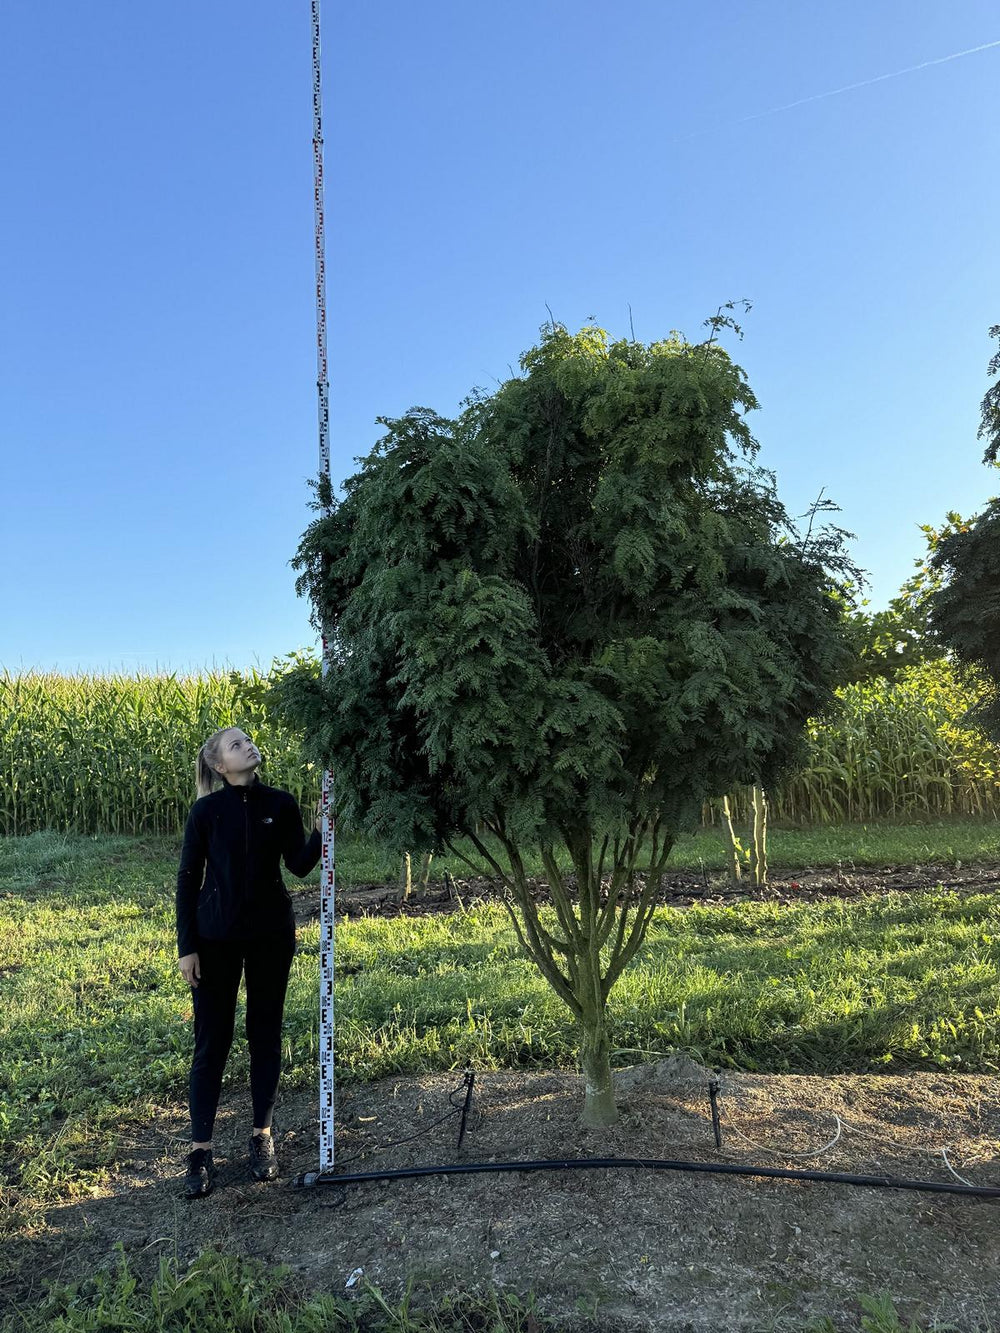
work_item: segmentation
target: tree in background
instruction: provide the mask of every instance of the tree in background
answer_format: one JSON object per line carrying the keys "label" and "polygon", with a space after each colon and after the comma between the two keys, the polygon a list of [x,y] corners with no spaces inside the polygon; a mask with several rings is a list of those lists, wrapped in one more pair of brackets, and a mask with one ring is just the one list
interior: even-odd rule
{"label": "tree in background", "polygon": [[[930,618],[933,629],[979,689],[979,699],[966,718],[995,741],[1000,741],[1000,500],[991,497],[983,513],[958,528],[940,541],[929,563],[938,583],[930,600]],[[987,391],[981,403],[981,419],[977,437],[987,441],[983,462],[995,467],[1000,449],[1000,378]],[[988,375],[1000,373],[1000,351],[988,363]],[[1000,325],[992,325],[989,336],[1000,339]]]}
{"label": "tree in background", "polygon": [[853,652],[853,660],[844,683],[868,681],[880,677],[893,678],[900,670],[944,656],[944,645],[930,623],[931,595],[941,586],[943,574],[932,562],[941,543],[956,532],[967,530],[970,521],[950,510],[941,526],[920,524],[925,541],[925,552],[914,560],[915,571],[884,610],[872,613],[865,612],[869,600],[860,598],[857,586],[851,585],[844,589],[847,631]]}
{"label": "tree in background", "polygon": [[[981,419],[976,438],[987,440],[983,459],[985,463],[996,465],[998,452],[1000,452],[1000,350],[998,350],[988,363],[987,374],[998,376],[997,380],[987,391],[981,403]],[[989,336],[1000,341],[1000,323],[989,328]]]}
{"label": "tree in background", "polygon": [[[836,533],[799,534],[776,496],[773,477],[753,462],[758,448],[743,415],[757,405],[744,373],[714,341],[721,327],[740,328],[719,311],[707,341],[692,345],[677,334],[647,346],[587,326],[574,336],[554,320],[519,361],[522,372],[489,396],[475,389],[455,421],[418,406],[397,419],[377,418],[387,429],[336,503],[323,476],[313,508],[333,507],[304,533],[296,558],[297,590],[311,595],[314,625],[331,634],[331,672],[298,661],[274,680],[273,707],[302,732],[316,762],[335,771],[339,814],[396,854],[446,848],[475,872],[499,879],[520,945],[578,1020],[587,1124],[614,1121],[608,994],[644,941],[673,840],[696,825],[703,802],[742,782],[770,784],[800,760],[804,722],[827,708],[846,656],[835,586],[853,571]],[[530,891],[522,855],[535,848],[546,870],[552,910],[540,910]],[[557,845],[567,848],[573,875],[557,864]]]}

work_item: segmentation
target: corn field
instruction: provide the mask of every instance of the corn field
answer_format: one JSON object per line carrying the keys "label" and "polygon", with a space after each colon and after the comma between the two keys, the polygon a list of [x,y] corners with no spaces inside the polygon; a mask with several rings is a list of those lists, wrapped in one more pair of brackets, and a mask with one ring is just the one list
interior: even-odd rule
{"label": "corn field", "polygon": [[[945,659],[911,667],[890,680],[883,678],[838,690],[841,708],[834,719],[808,724],[809,759],[806,767],[792,780],[768,795],[771,821],[787,827],[884,819],[930,820],[945,817],[995,817],[1000,809],[1000,749],[960,723],[973,699]],[[751,819],[750,787],[729,795],[734,817],[745,823]],[[720,814],[706,806],[705,822],[719,822]]]}
{"label": "corn field", "polygon": [[[195,794],[194,763],[198,747],[217,728],[238,724],[252,736],[262,752],[261,780],[295,794],[308,829],[321,775],[304,761],[299,740],[269,721],[262,701],[267,679],[254,670],[196,676],[64,676],[36,673],[0,675],[0,834],[11,836],[47,829],[88,833],[179,834]],[[1000,808],[1000,751],[959,724],[970,700],[945,660],[911,668],[894,679],[850,686],[840,691],[841,709],[837,718],[809,725],[809,760],[801,774],[768,795],[771,823],[789,826],[886,819],[995,816]],[[750,790],[729,793],[733,817],[742,823],[750,819]],[[705,805],[704,823],[718,822],[721,814],[714,805]]]}
{"label": "corn field", "polygon": [[295,794],[305,816],[319,794],[321,777],[304,762],[297,739],[268,722],[261,700],[267,679],[253,670],[179,678],[174,674],[158,676],[65,676],[37,673],[0,675],[0,834],[11,836],[47,829],[88,833],[175,834],[182,831],[188,810],[196,798],[195,759],[201,744],[218,728],[239,724],[255,741],[262,751],[261,780]]}

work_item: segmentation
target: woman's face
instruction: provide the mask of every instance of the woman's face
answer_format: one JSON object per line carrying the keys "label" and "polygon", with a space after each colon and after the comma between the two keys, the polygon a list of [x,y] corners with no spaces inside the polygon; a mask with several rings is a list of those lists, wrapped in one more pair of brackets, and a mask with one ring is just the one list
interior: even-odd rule
{"label": "woman's face", "polygon": [[227,730],[222,739],[220,758],[216,766],[216,771],[225,775],[233,775],[245,773],[258,767],[261,761],[260,755],[249,736],[240,729],[235,727]]}

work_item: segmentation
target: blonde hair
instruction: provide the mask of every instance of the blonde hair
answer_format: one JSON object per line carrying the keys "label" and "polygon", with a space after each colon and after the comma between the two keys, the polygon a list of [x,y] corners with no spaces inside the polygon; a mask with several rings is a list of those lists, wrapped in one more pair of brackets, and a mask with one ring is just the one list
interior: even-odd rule
{"label": "blonde hair", "polygon": [[197,792],[199,798],[211,793],[216,782],[223,782],[222,776],[213,767],[222,757],[222,738],[233,726],[228,726],[217,731],[199,748],[195,765]]}

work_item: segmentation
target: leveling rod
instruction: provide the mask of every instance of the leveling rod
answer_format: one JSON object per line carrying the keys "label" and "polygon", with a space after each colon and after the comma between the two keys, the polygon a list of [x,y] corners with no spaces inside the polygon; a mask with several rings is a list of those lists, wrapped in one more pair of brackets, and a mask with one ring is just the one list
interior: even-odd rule
{"label": "leveling rod", "polygon": [[[333,787],[331,772],[324,767],[322,778],[322,845],[320,895],[320,1002],[319,1051],[320,1073],[320,1172],[332,1170],[334,1163],[334,1066],[333,1051],[334,967],[335,821],[332,813]],[[329,396],[327,351],[321,64],[320,0],[311,0],[313,84],[313,131],[318,407],[320,474],[326,479],[328,495],[332,493],[330,474]],[[330,668],[330,650],[324,625],[322,636],[322,673],[325,678]]]}

